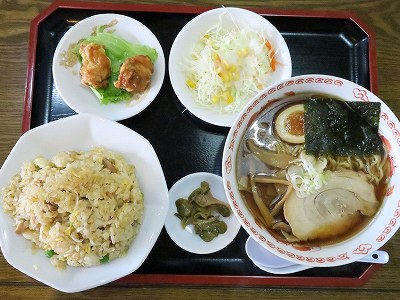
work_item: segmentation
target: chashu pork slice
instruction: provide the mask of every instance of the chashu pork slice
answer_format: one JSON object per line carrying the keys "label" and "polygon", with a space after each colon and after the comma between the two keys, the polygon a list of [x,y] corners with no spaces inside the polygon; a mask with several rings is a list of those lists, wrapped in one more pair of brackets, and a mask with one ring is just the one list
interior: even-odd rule
{"label": "chashu pork slice", "polygon": [[369,216],[374,215],[378,208],[379,204],[376,198],[374,186],[368,182],[364,173],[347,170],[334,172],[326,185],[316,192],[304,198],[299,198],[294,191],[291,193],[285,203],[284,210],[285,217],[292,229],[292,234],[302,241],[318,239],[326,239],[344,234],[362,218],[362,215]]}

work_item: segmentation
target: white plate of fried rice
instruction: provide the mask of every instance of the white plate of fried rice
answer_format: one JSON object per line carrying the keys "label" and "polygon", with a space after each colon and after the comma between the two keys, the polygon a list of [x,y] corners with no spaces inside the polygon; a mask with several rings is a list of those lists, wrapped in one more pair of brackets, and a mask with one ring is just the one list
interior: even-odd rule
{"label": "white plate of fried rice", "polygon": [[12,266],[31,277],[58,290],[66,292],[78,292],[111,282],[135,271],[145,261],[162,229],[168,209],[168,191],[164,175],[158,158],[151,144],[141,135],[118,123],[88,114],[80,114],[42,125],[23,134],[10,153],[0,170],[0,244],[3,255]]}

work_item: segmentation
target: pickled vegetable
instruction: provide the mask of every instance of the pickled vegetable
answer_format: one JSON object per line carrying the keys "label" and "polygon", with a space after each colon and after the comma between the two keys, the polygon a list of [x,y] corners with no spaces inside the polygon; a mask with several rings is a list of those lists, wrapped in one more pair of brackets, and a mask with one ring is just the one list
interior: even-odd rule
{"label": "pickled vegetable", "polygon": [[189,225],[193,225],[196,233],[206,242],[210,242],[220,234],[227,232],[227,224],[223,221],[219,219],[220,215],[224,217],[230,216],[231,211],[229,206],[225,203],[213,197],[210,191],[209,183],[203,181],[200,186],[191,193],[188,199],[182,198],[177,199],[175,203],[177,210],[176,216],[181,220],[181,224],[183,228]]}

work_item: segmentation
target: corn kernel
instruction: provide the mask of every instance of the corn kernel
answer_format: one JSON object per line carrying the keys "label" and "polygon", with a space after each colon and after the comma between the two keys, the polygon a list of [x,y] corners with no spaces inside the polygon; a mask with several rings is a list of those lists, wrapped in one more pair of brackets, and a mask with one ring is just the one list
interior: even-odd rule
{"label": "corn kernel", "polygon": [[186,83],[189,88],[195,89],[196,88],[196,84],[193,80],[189,79],[188,80],[187,78]]}
{"label": "corn kernel", "polygon": [[234,72],[237,70],[237,66],[235,64],[231,64],[228,69],[229,71]]}
{"label": "corn kernel", "polygon": [[233,97],[229,91],[225,91],[223,94],[223,98],[226,102],[227,103],[229,104],[233,102],[234,98],[233,100]]}
{"label": "corn kernel", "polygon": [[218,53],[214,52],[212,52],[211,56],[212,60],[217,61],[215,62],[220,62],[221,61],[219,56]]}
{"label": "corn kernel", "polygon": [[228,72],[224,71],[223,71],[218,74],[221,78],[223,82],[229,82],[230,80],[230,74]]}
{"label": "corn kernel", "polygon": [[228,62],[224,59],[222,59],[222,64],[225,69],[229,69],[229,65],[230,66]]}
{"label": "corn kernel", "polygon": [[215,94],[212,98],[212,101],[214,104],[218,102],[219,101],[219,97],[216,95]]}
{"label": "corn kernel", "polygon": [[233,74],[232,72],[233,80],[235,80],[236,81],[240,79],[240,73],[238,72],[234,72]]}

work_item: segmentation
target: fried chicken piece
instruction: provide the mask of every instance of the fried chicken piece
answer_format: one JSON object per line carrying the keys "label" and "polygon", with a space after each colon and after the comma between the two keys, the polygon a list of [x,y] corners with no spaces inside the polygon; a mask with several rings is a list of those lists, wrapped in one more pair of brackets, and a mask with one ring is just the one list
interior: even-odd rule
{"label": "fried chicken piece", "polygon": [[79,52],[82,57],[82,66],[80,70],[81,77],[81,81],[83,84],[91,86],[95,88],[102,88],[107,87],[108,83],[108,79],[111,73],[111,63],[110,59],[106,55],[104,47],[101,45],[93,43],[87,44],[81,44],[80,47]]}
{"label": "fried chicken piece", "polygon": [[151,77],[153,73],[154,69],[153,64],[151,60],[148,56],[142,55],[138,55],[133,57],[128,58],[121,66],[119,75],[118,80],[113,83],[115,87],[124,89],[129,92],[138,93],[144,92],[150,84]]}

